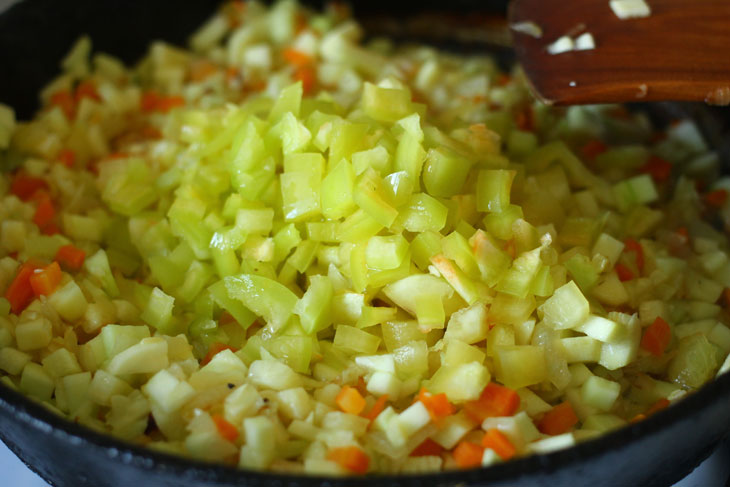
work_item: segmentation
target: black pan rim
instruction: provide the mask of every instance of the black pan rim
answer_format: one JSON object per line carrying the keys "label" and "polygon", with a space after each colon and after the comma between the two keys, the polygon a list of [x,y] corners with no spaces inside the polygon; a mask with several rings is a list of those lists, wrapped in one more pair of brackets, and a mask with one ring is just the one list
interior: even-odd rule
{"label": "black pan rim", "polygon": [[56,436],[77,447],[93,447],[102,449],[110,460],[118,459],[143,470],[165,470],[190,478],[210,481],[219,485],[234,484],[245,480],[276,485],[289,485],[300,482],[320,485],[349,487],[371,485],[376,481],[385,485],[402,485],[426,480],[437,485],[453,485],[468,482],[495,482],[516,481],[521,477],[542,473],[546,474],[609,453],[616,448],[628,445],[701,412],[710,403],[730,394],[730,374],[725,373],[663,410],[644,420],[582,442],[569,448],[544,454],[535,454],[485,468],[425,474],[377,474],[349,477],[331,477],[276,473],[241,469],[225,465],[206,462],[153,450],[99,432],[58,415],[32,399],[0,383],[0,410],[33,429]]}

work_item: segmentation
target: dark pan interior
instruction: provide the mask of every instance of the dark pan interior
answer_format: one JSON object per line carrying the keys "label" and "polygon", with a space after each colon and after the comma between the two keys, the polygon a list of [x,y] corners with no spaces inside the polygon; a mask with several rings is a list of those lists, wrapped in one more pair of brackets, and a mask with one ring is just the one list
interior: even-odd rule
{"label": "dark pan interior", "polygon": [[[17,455],[51,484],[58,486],[233,486],[361,486],[379,484],[384,486],[529,485],[590,485],[594,487],[617,485],[669,485],[684,476],[709,454],[730,427],[730,374],[712,383],[685,400],[647,420],[567,450],[524,458],[488,469],[423,476],[373,477],[362,479],[326,479],[245,472],[153,452],[91,431],[54,415],[41,406],[0,385],[0,436]],[[55,0],[25,0],[0,17],[0,101],[12,105],[24,119],[30,117],[37,108],[37,94],[42,85],[58,73],[58,62],[81,32],[90,34],[96,50],[112,53],[130,64],[141,56],[152,39],[162,39],[182,45],[188,36],[216,7],[218,0],[174,1],[77,0],[68,3]],[[506,1],[488,2],[453,0],[447,4],[433,1],[402,2],[376,0],[354,3],[355,14],[373,29],[406,39],[422,36],[409,30],[408,21],[417,13],[436,11],[453,22],[487,22],[504,11]],[[698,121],[710,143],[724,153],[727,162],[730,151],[727,110],[684,104],[659,104],[638,107],[648,111],[660,124],[688,115]],[[461,44],[442,38],[434,40],[450,48],[458,48]],[[485,48],[476,41],[468,49]],[[430,38],[428,28],[422,37]]]}

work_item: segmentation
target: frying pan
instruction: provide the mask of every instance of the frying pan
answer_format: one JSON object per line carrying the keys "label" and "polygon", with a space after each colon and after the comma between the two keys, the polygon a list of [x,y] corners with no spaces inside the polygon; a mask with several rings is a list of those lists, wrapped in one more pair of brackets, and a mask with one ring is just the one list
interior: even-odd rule
{"label": "frying pan", "polygon": [[[566,450],[523,458],[484,469],[424,475],[378,476],[340,479],[252,472],[191,460],[141,448],[68,421],[0,384],[0,438],[33,470],[54,486],[102,487],[111,486],[205,487],[210,486],[292,487],[337,486],[476,486],[664,486],[680,480],[709,455],[730,429],[730,374],[726,374],[673,406],[642,421]],[[21,118],[29,118],[37,107],[37,94],[41,86],[56,74],[59,61],[78,34],[90,33],[96,49],[113,53],[129,63],[140,57],[151,40],[161,39],[180,44],[214,9],[218,1],[130,0],[75,0],[69,3],[50,0],[24,0],[0,16],[0,100],[15,107]],[[375,0],[355,5],[356,16],[365,19],[365,25],[391,30],[391,34],[409,37],[420,36],[407,29],[413,26],[401,20],[430,9],[444,10],[443,2],[387,2]],[[727,113],[695,105],[657,104],[642,106],[659,124],[680,116],[693,116],[712,145],[728,155]],[[445,21],[462,18],[487,22],[491,15],[503,13],[506,2],[450,1],[447,14],[435,15]],[[420,33],[434,33],[440,29],[421,29]],[[449,44],[444,37],[438,43]]]}

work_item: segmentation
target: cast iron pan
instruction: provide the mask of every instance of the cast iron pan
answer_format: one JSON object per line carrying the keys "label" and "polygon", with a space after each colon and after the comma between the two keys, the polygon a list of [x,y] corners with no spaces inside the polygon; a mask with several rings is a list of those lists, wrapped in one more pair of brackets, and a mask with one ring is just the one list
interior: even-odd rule
{"label": "cast iron pan", "polygon": [[[684,400],[646,420],[564,451],[532,456],[485,469],[429,475],[393,476],[339,479],[281,475],[241,471],[146,450],[67,421],[0,384],[0,437],[28,466],[55,487],[153,486],[164,487],[243,486],[269,487],[358,486],[493,486],[666,486],[682,478],[708,456],[730,428],[730,373]],[[37,106],[37,90],[57,72],[58,61],[79,33],[90,33],[96,48],[119,56],[129,63],[140,57],[151,39],[163,39],[180,44],[214,9],[218,1],[177,2],[173,0],[123,1],[76,0],[72,2],[25,0],[0,16],[0,101],[14,106],[23,119],[31,116]],[[397,35],[399,23],[391,20],[412,18],[415,9],[444,8],[442,2],[396,2],[372,1],[354,6],[357,15],[366,18],[366,25],[388,27]],[[669,104],[643,107],[661,122],[691,112],[716,147],[728,142],[725,111],[714,115],[703,107]],[[485,5],[484,2],[452,0],[447,7],[452,15],[488,21],[488,14],[503,12],[505,1]],[[381,21],[383,14],[389,16],[390,22]]]}

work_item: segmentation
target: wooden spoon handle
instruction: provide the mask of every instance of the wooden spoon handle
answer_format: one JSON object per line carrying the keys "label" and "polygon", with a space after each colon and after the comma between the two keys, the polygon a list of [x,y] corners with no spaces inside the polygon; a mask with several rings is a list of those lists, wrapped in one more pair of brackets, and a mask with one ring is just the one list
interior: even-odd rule
{"label": "wooden spoon handle", "polygon": [[[646,0],[652,9],[650,17],[620,20],[612,11],[607,0],[514,0],[510,6],[509,16],[510,24],[532,20],[543,29],[542,38],[536,38],[514,31],[515,51],[528,77],[539,97],[550,103],[567,104],[669,100],[696,101],[725,105],[730,103],[730,0]],[[581,26],[595,38],[596,46],[593,50],[569,52],[553,55],[546,52],[546,45]]]}

